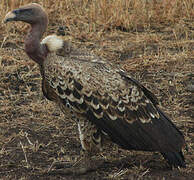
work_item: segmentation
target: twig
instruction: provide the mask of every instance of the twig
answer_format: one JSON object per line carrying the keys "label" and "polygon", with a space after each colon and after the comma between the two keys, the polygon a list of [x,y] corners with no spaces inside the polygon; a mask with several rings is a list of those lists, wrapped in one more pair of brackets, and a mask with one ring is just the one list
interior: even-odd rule
{"label": "twig", "polygon": [[28,133],[26,131],[24,134],[27,140],[30,145],[34,146],[34,145],[30,140],[28,136]]}
{"label": "twig", "polygon": [[27,156],[25,150],[25,149],[21,141],[20,140],[20,144],[22,148],[24,155],[27,166],[28,169],[30,166],[28,162]]}
{"label": "twig", "polygon": [[7,35],[6,38],[5,36],[3,40],[0,48],[2,48],[7,38]]}
{"label": "twig", "polygon": [[48,169],[47,172],[48,174],[50,172],[56,162],[56,160],[54,160]]}

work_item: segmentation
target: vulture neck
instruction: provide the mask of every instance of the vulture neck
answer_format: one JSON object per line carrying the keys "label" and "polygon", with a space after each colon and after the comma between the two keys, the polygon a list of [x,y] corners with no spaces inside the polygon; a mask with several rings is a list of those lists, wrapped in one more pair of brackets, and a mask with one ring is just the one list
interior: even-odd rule
{"label": "vulture neck", "polygon": [[45,59],[48,53],[48,50],[45,45],[41,44],[40,41],[43,35],[46,30],[47,26],[47,20],[44,22],[41,21],[41,22],[34,24],[31,25],[31,29],[28,34],[25,40],[25,50],[27,54],[30,58],[41,66],[42,66],[43,62]]}

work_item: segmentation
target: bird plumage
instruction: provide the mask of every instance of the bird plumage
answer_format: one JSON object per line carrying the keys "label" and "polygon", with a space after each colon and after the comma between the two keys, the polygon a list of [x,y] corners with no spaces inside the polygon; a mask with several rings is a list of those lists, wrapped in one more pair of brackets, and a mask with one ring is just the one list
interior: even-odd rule
{"label": "bird plumage", "polygon": [[[30,48],[33,43],[32,49],[27,49],[26,52],[33,60],[39,64],[42,77],[42,87],[43,93],[48,99],[56,102],[64,113],[69,116],[75,116],[77,121],[81,144],[83,149],[87,151],[96,151],[101,148],[103,135],[106,135],[115,143],[125,149],[132,150],[159,151],[167,160],[170,165],[177,167],[185,167],[185,161],[182,153],[182,149],[185,145],[185,141],[182,134],[165,114],[159,109],[157,98],[146,88],[118,67],[86,50],[75,48],[68,42],[55,35],[48,36],[40,43],[38,37],[30,39],[30,37],[37,34],[36,29],[43,27],[40,31],[39,36],[44,32],[47,22],[46,17],[46,13],[41,12],[43,9],[38,6],[35,12],[39,11],[39,16],[45,16],[42,19],[44,26],[38,24],[32,24],[32,30],[27,39],[26,48]],[[15,17],[12,13],[6,16],[6,21],[14,21]],[[32,12],[31,20],[28,12],[27,23],[31,23],[34,15]],[[33,6],[29,5],[25,9],[37,7],[34,3]]]}
{"label": "bird plumage", "polygon": [[49,54],[44,64],[45,72],[45,76],[50,86],[59,97],[58,102],[63,104],[68,102],[75,113],[77,117],[84,117],[86,121],[89,121],[96,125],[102,131],[109,135],[112,141],[118,144],[125,149],[132,150],[158,151],[164,154],[164,157],[168,157],[164,153],[180,152],[184,143],[184,139],[181,133],[161,110],[157,106],[158,102],[155,96],[141,84],[129,76],[123,71],[120,69],[87,51],[81,50],[80,51],[71,47],[68,48],[68,54],[66,51],[68,43],[64,41],[64,45],[56,51]]}

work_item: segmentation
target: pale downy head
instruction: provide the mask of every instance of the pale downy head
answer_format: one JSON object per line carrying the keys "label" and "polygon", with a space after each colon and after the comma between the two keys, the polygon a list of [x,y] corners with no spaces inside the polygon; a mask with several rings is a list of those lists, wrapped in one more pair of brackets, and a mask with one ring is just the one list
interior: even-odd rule
{"label": "pale downy head", "polygon": [[19,8],[9,12],[5,17],[4,22],[6,23],[12,21],[22,21],[30,24],[34,24],[42,22],[48,22],[47,17],[47,15],[45,11],[39,4],[35,3],[32,3],[22,6]]}

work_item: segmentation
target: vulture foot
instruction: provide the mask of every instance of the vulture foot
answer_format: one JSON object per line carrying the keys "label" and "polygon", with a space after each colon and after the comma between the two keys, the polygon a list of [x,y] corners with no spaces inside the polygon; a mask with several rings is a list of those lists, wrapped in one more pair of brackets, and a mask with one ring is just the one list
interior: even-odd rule
{"label": "vulture foot", "polygon": [[66,175],[79,175],[86,174],[86,173],[94,171],[101,167],[104,162],[102,159],[97,161],[98,160],[93,160],[89,155],[85,155],[85,156],[81,158],[78,162],[72,165],[72,164],[65,162],[57,162],[53,163],[51,167],[49,168],[48,173],[49,174],[53,175],[57,174]]}

